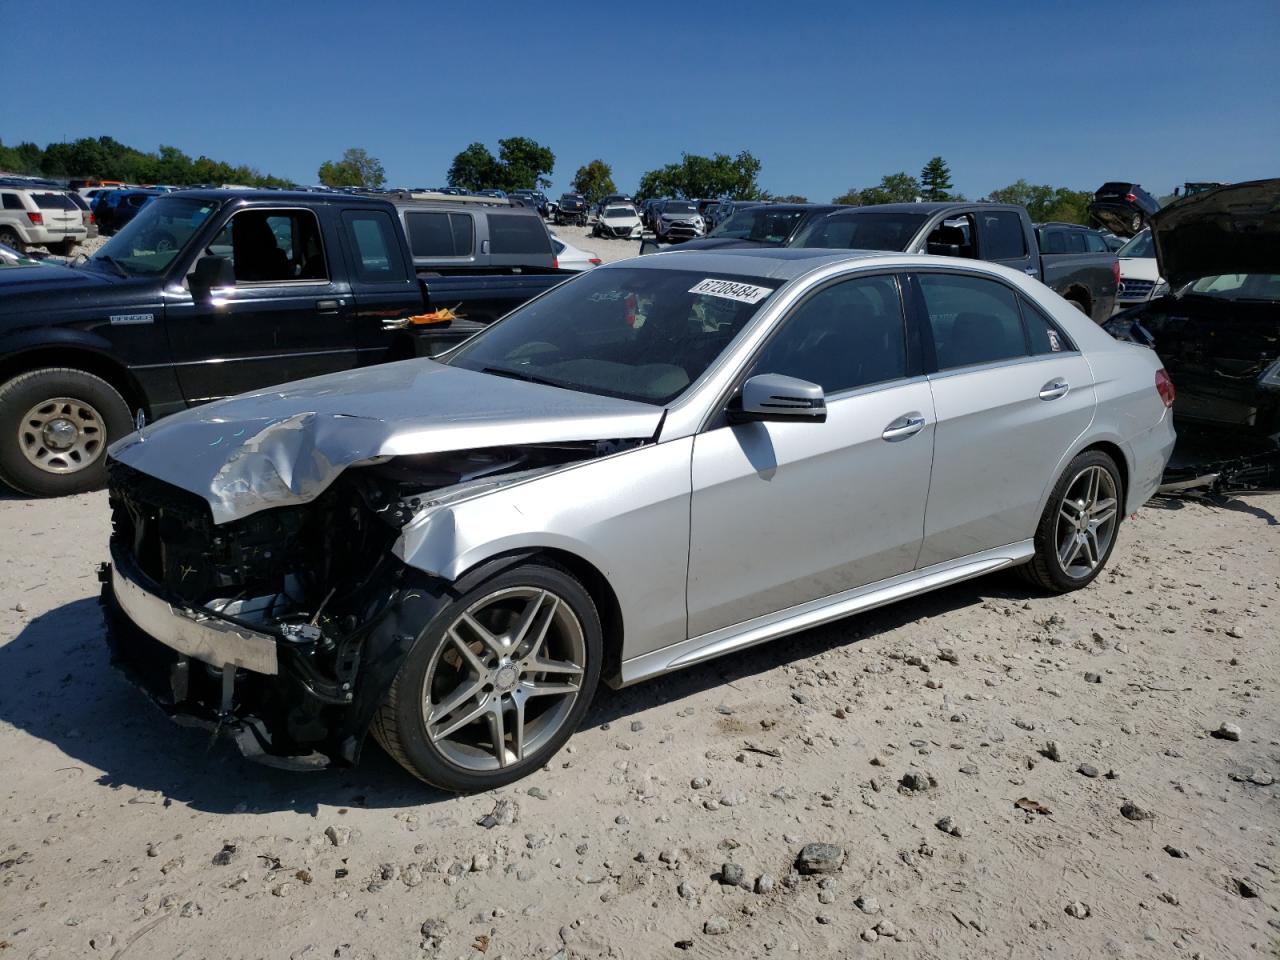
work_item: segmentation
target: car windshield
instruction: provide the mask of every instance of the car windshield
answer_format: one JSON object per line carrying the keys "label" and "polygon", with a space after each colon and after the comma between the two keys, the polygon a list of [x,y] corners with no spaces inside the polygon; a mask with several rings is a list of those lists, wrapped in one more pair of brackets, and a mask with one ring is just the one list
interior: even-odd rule
{"label": "car windshield", "polygon": [[925,215],[910,213],[885,213],[865,212],[832,215],[818,220],[803,229],[791,246],[827,249],[858,249],[896,251],[904,251],[926,220]]}
{"label": "car windshield", "polygon": [[767,207],[753,207],[737,211],[717,225],[708,237],[717,238],[751,240],[767,245],[782,245],[805,213],[798,210],[772,210]]}
{"label": "car windshield", "polygon": [[1153,238],[1150,230],[1144,230],[1136,235],[1119,248],[1117,256],[1123,258],[1155,258]]}
{"label": "car windshield", "polygon": [[682,270],[611,267],[588,272],[559,286],[486,329],[448,356],[444,362],[463,368],[534,381],[573,390],[660,405],[668,403],[686,391],[724,351],[780,284],[776,280],[719,276]]}
{"label": "car windshield", "polygon": [[663,213],[687,213],[696,212],[696,208],[693,203],[685,201],[668,201],[663,208]]}
{"label": "car windshield", "polygon": [[1276,302],[1280,301],[1280,274],[1230,274],[1203,277],[1190,285],[1184,292],[1223,300]]}
{"label": "car windshield", "polygon": [[132,220],[90,259],[89,263],[100,262],[118,267],[130,275],[149,276],[160,274],[166,270],[194,233],[216,208],[217,204],[211,201],[173,196],[156,197],[144,206]]}
{"label": "car windshield", "polygon": [[604,214],[607,217],[634,217],[635,213],[634,209],[628,206],[613,206],[605,209]]}

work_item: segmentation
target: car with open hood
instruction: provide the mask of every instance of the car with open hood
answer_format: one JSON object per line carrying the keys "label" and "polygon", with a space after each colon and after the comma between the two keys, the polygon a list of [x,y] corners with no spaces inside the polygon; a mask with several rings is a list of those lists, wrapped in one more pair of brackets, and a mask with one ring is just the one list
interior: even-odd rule
{"label": "car with open hood", "polygon": [[600,681],[620,687],[986,572],[1017,567],[1044,590],[1084,588],[1104,567],[1124,519],[1154,492],[1173,442],[1164,376],[1152,351],[1115,340],[1027,274],[986,263],[916,255],[793,250],[664,253],[602,266],[553,288],[446,354],[324,376],[204,405],[143,428],[110,448],[111,563],[101,571],[113,655],[171,715],[231,737],[246,754],[289,766],[354,765],[369,731],[406,770],[449,790],[489,789],[546,764],[581,720]]}
{"label": "car with open hood", "polygon": [[1151,234],[1158,271],[1170,292],[1115,315],[1106,327],[1115,335],[1150,345],[1161,358],[1177,386],[1176,416],[1180,439],[1170,473],[1171,483],[1217,482],[1220,486],[1249,485],[1276,487],[1280,479],[1280,271],[1280,178],[1226,185],[1177,200],[1151,218]]}

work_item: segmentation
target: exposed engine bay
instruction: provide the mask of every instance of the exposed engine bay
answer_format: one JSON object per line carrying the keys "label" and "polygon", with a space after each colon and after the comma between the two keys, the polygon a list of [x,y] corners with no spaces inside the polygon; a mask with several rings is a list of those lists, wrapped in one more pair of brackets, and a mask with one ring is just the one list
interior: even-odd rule
{"label": "exposed engine bay", "polygon": [[[205,726],[232,727],[247,755],[311,756],[306,765],[355,761],[366,716],[386,686],[412,638],[395,633],[396,605],[408,584],[420,585],[426,575],[408,568],[392,551],[404,526],[445,499],[469,496],[562,466],[628,449],[646,441],[630,440],[532,444],[383,458],[351,467],[312,502],[264,510],[224,524],[214,524],[207,501],[114,460],[109,467],[113,559],[171,605],[199,617],[213,617],[275,638],[280,665],[278,677],[238,670],[227,680],[222,667],[181,656],[148,638],[122,616],[113,625],[113,648],[144,686],[169,712],[191,714]],[[442,582],[432,587],[443,596],[452,586]],[[381,665],[365,664],[370,655],[381,658]]]}

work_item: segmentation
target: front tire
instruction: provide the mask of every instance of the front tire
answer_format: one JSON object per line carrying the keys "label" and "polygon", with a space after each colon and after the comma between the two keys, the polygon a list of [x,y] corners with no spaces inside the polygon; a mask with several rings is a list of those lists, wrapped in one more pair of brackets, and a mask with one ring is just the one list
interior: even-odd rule
{"label": "front tire", "polygon": [[106,446],[133,430],[129,408],[119,393],[107,381],[83,371],[64,368],[45,368],[19,375],[0,386],[0,481],[26,495],[46,497],[84,492],[102,487],[107,480]]}
{"label": "front tire", "polygon": [[370,728],[376,740],[410,773],[443,790],[466,792],[492,789],[516,781],[545,764],[573,733],[589,706],[598,681],[603,653],[602,629],[594,602],[581,583],[564,569],[549,564],[525,563],[501,572],[472,589],[439,612],[422,627]]}
{"label": "front tire", "polygon": [[1096,449],[1076,455],[1059,479],[1050,496],[1034,538],[1035,552],[1032,560],[1018,569],[1024,578],[1047,591],[1062,593],[1079,589],[1092,582],[1103,569],[1114,547],[1122,517],[1123,489],[1118,468],[1111,457]]}

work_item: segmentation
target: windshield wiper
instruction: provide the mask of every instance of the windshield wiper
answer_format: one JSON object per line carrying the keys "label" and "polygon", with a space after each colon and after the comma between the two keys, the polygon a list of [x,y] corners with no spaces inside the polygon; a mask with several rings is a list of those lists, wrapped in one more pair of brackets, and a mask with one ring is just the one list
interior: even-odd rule
{"label": "windshield wiper", "polygon": [[100,253],[89,259],[93,261],[102,261],[108,263],[118,274],[121,278],[129,279],[131,275],[126,271],[116,258],[110,255]]}
{"label": "windshield wiper", "polygon": [[483,367],[480,372],[540,384],[563,388],[562,384],[553,380],[535,375],[505,368],[489,367]]}

